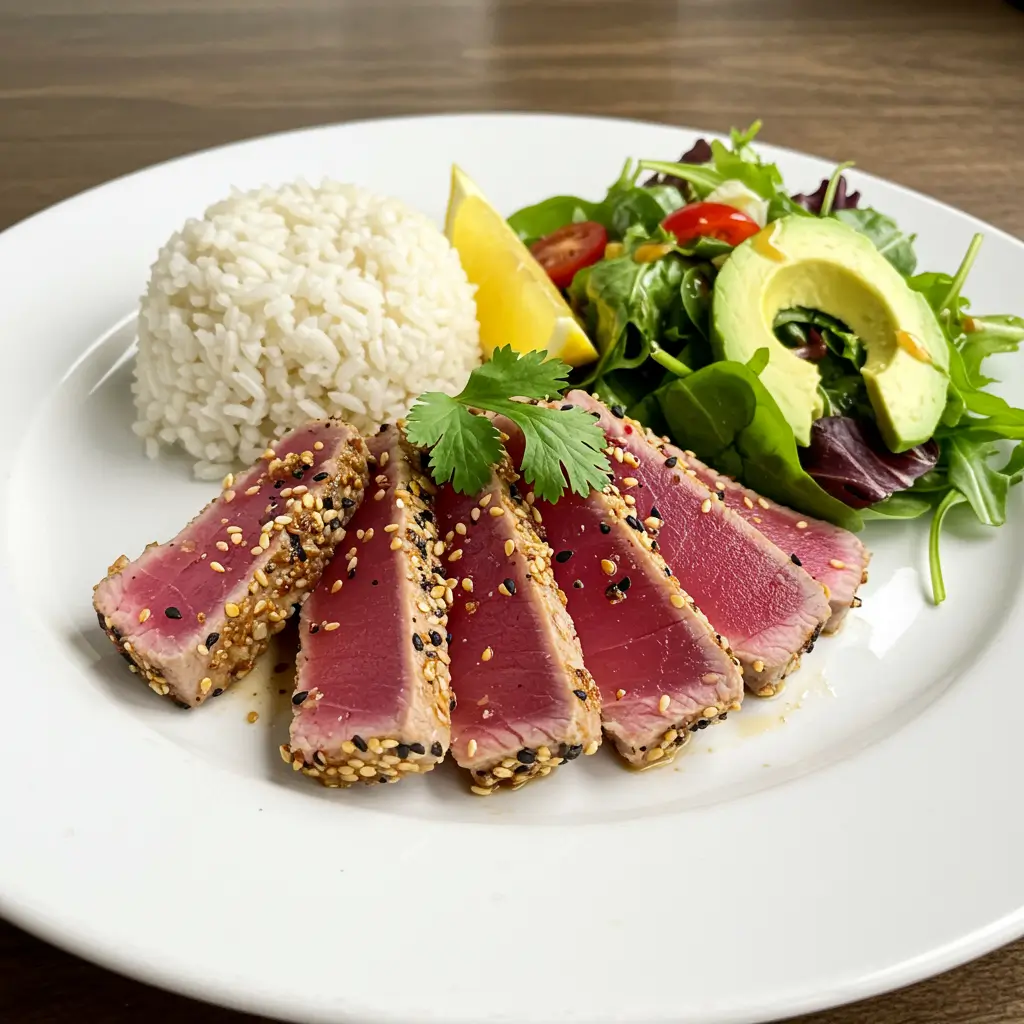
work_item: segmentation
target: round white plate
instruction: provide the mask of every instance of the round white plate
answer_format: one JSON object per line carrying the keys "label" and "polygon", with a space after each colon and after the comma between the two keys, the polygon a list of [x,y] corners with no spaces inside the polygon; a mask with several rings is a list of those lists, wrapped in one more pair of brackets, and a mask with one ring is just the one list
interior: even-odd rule
{"label": "round white plate", "polygon": [[[875,555],[864,604],[838,637],[824,640],[776,701],[757,702],[700,737],[670,770],[630,775],[606,752],[514,795],[473,799],[453,768],[378,791],[328,792],[289,771],[276,752],[288,725],[286,649],[219,701],[186,715],[132,678],[94,622],[90,589],[117,555],[173,535],[210,495],[179,459],[146,460],[130,429],[131,315],[159,245],[176,226],[233,187],[328,175],[393,193],[441,220],[452,160],[464,166],[504,212],[560,191],[599,197],[627,156],[674,159],[698,133],[626,121],[514,115],[434,117],[335,126],[260,139],[156,166],[68,201],[0,235],[0,342],[5,360],[1,621],[6,677],[0,692],[0,911],[15,922],[79,954],[136,977],[212,1001],[301,1022],[668,1022],[749,1024],[849,1000],[908,983],[982,953],[1024,932],[1024,836],[1017,788],[1024,771],[1024,697],[1015,638],[1024,624],[1019,578],[1024,544],[1019,493],[1006,528],[988,531],[955,514],[943,547],[950,600],[938,610],[927,603],[924,529],[918,524],[872,526],[864,535]],[[916,233],[922,267],[953,271],[975,230],[987,237],[967,289],[976,311],[1024,313],[1024,244],[932,200],[853,171],[864,198]],[[832,169],[825,161],[763,146],[794,190],[812,188]],[[1008,396],[1024,400],[1024,359],[1000,363]]]}

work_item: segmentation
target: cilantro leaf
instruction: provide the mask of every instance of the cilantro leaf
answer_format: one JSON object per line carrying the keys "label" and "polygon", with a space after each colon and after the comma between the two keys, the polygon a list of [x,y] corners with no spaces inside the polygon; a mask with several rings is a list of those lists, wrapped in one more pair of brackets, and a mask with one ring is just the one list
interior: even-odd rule
{"label": "cilantro leaf", "polygon": [[406,429],[408,439],[415,445],[431,448],[430,470],[437,483],[450,483],[460,493],[475,494],[485,486],[502,453],[498,431],[487,417],[470,412],[471,408],[504,415],[522,430],[526,442],[522,468],[523,476],[541,498],[555,503],[562,495],[567,481],[573,491],[583,496],[606,485],[610,468],[603,450],[607,441],[591,416],[581,409],[560,410],[515,399],[540,400],[559,393],[567,384],[569,366],[557,360],[545,359],[545,352],[531,352],[519,355],[507,347],[495,350],[490,360],[473,371],[463,391],[454,398],[434,391],[420,396],[408,414]]}
{"label": "cilantro leaf", "polygon": [[430,465],[433,478],[439,483],[451,482],[459,493],[478,493],[490,480],[490,468],[500,460],[502,450],[498,431],[486,417],[475,416],[456,400],[440,392],[431,392],[420,396],[408,415],[406,433],[410,442],[421,447],[432,447]]}

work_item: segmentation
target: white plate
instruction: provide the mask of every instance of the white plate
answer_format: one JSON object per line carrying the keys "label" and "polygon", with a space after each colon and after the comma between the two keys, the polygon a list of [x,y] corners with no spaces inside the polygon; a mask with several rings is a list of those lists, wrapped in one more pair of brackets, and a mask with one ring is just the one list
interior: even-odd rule
{"label": "white plate", "polygon": [[[631,775],[605,753],[518,794],[474,800],[452,769],[381,791],[327,792],[288,771],[276,752],[288,722],[271,654],[261,673],[202,710],[185,714],[138,685],[95,625],[89,590],[115,556],[172,535],[209,495],[179,460],[146,461],[130,431],[130,316],[159,245],[178,224],[232,187],[328,174],[396,194],[440,220],[453,159],[467,169],[503,211],[564,191],[599,197],[628,155],[673,159],[697,133],[622,121],[541,116],[465,116],[367,122],[270,137],[186,158],[119,180],[55,207],[0,236],[0,332],[6,364],[3,421],[6,451],[0,628],[6,653],[0,781],[0,910],[15,922],[81,955],[153,983],[240,1008],[306,1022],[744,1022],[768,1020],[898,987],[977,955],[1024,932],[1024,839],[1017,792],[1024,765],[1018,635],[1024,620],[1018,583],[1024,542],[1017,494],[1010,526],[994,532],[955,518],[944,548],[950,600],[939,610],[926,602],[924,532],[918,525],[873,526],[864,536],[875,554],[864,604],[839,637],[823,641],[777,701],[757,702],[708,732],[668,771]],[[1024,313],[1024,245],[924,197],[854,171],[865,198],[917,234],[922,266],[952,272],[976,229],[987,237],[968,287],[976,311]],[[832,168],[820,160],[766,147],[793,188],[813,188]],[[1008,394],[1024,400],[1024,362],[1002,364]]]}

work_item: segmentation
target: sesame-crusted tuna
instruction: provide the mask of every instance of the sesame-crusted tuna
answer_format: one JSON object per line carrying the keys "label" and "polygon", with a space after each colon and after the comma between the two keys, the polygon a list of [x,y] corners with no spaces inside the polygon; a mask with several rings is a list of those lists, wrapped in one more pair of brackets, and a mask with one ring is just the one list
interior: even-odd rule
{"label": "sesame-crusted tuna", "polygon": [[[535,502],[554,552],[554,576],[565,593],[587,663],[600,689],[604,730],[613,739],[620,754],[637,768],[670,761],[692,734],[740,706],[744,685],[737,661],[668,568],[647,532],[635,525],[633,510],[612,484],[604,492],[592,491],[586,499],[568,492],[555,504]],[[522,455],[522,436],[509,421],[499,418],[496,425],[510,437],[506,447],[517,463]]]}
{"label": "sesame-crusted tuna", "polygon": [[461,577],[450,618],[452,678],[459,699],[452,711],[452,751],[457,763],[472,773],[472,792],[486,796],[500,783],[516,787],[584,754],[593,754],[600,744],[600,700],[593,680],[585,666],[576,633],[551,570],[551,550],[538,534],[530,506],[524,500],[506,458],[482,492],[474,497],[459,495],[449,486],[442,487],[437,506],[442,530],[450,531],[448,571]]}
{"label": "sesame-crusted tuna", "polygon": [[289,746],[281,748],[284,760],[330,787],[397,781],[407,774],[428,771],[443,758],[449,744],[449,659],[446,640],[448,605],[452,598],[451,583],[443,575],[433,507],[436,486],[421,470],[420,452],[407,444],[398,428],[390,426],[368,440],[371,479],[365,500],[350,523],[348,541],[338,550],[315,592],[302,608],[299,625],[300,643]]}
{"label": "sesame-crusted tuna", "polygon": [[641,424],[614,412],[581,391],[572,391],[566,399],[594,413],[607,437],[616,483],[630,507],[630,521],[637,530],[650,532],[657,540],[662,555],[719,634],[724,635],[743,667],[746,686],[763,697],[774,694],[784,676],[798,666],[801,653],[812,647],[831,611],[822,587],[792,559],[721,499],[721,491],[712,490],[690,467],[687,454],[647,431]]}
{"label": "sesame-crusted tuna", "polygon": [[825,634],[836,633],[850,608],[860,605],[856,593],[859,586],[867,581],[867,570],[870,554],[858,538],[843,528],[799,513],[785,506],[769,501],[754,491],[716,472],[694,457],[686,454],[685,461],[701,481],[724,496],[724,503],[750,523],[814,578],[823,588],[830,605],[830,616],[822,629]]}
{"label": "sesame-crusted tuna", "polygon": [[169,543],[150,545],[134,562],[122,555],[94,591],[94,604],[100,624],[131,666],[154,691],[186,707],[196,706],[248,673],[268,644],[268,637],[280,631],[316,585],[337,544],[345,536],[344,526],[361,499],[367,478],[366,449],[361,437],[347,424],[334,420],[307,424],[284,437],[240,478],[226,477],[222,492]]}

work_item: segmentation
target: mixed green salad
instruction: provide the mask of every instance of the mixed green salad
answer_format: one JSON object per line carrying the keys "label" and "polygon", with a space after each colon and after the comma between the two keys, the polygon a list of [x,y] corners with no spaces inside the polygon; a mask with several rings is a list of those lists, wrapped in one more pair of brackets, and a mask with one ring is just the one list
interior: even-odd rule
{"label": "mixed green salad", "polygon": [[938,537],[950,508],[965,502],[982,523],[997,527],[1005,521],[1008,490],[1024,477],[1024,413],[990,391],[984,363],[991,354],[1015,351],[1024,339],[1024,318],[973,314],[962,290],[982,239],[976,236],[955,273],[918,272],[913,236],[848,190],[843,165],[812,194],[790,194],[776,165],[763,161],[751,146],[759,124],[732,134],[730,144],[700,141],[677,162],[629,161],[601,200],[558,195],[516,212],[508,221],[563,291],[599,352],[597,361],[573,371],[571,384],[586,387],[721,470],[778,502],[855,531],[868,519],[909,519],[931,514],[930,557],[934,601],[944,599]]}

